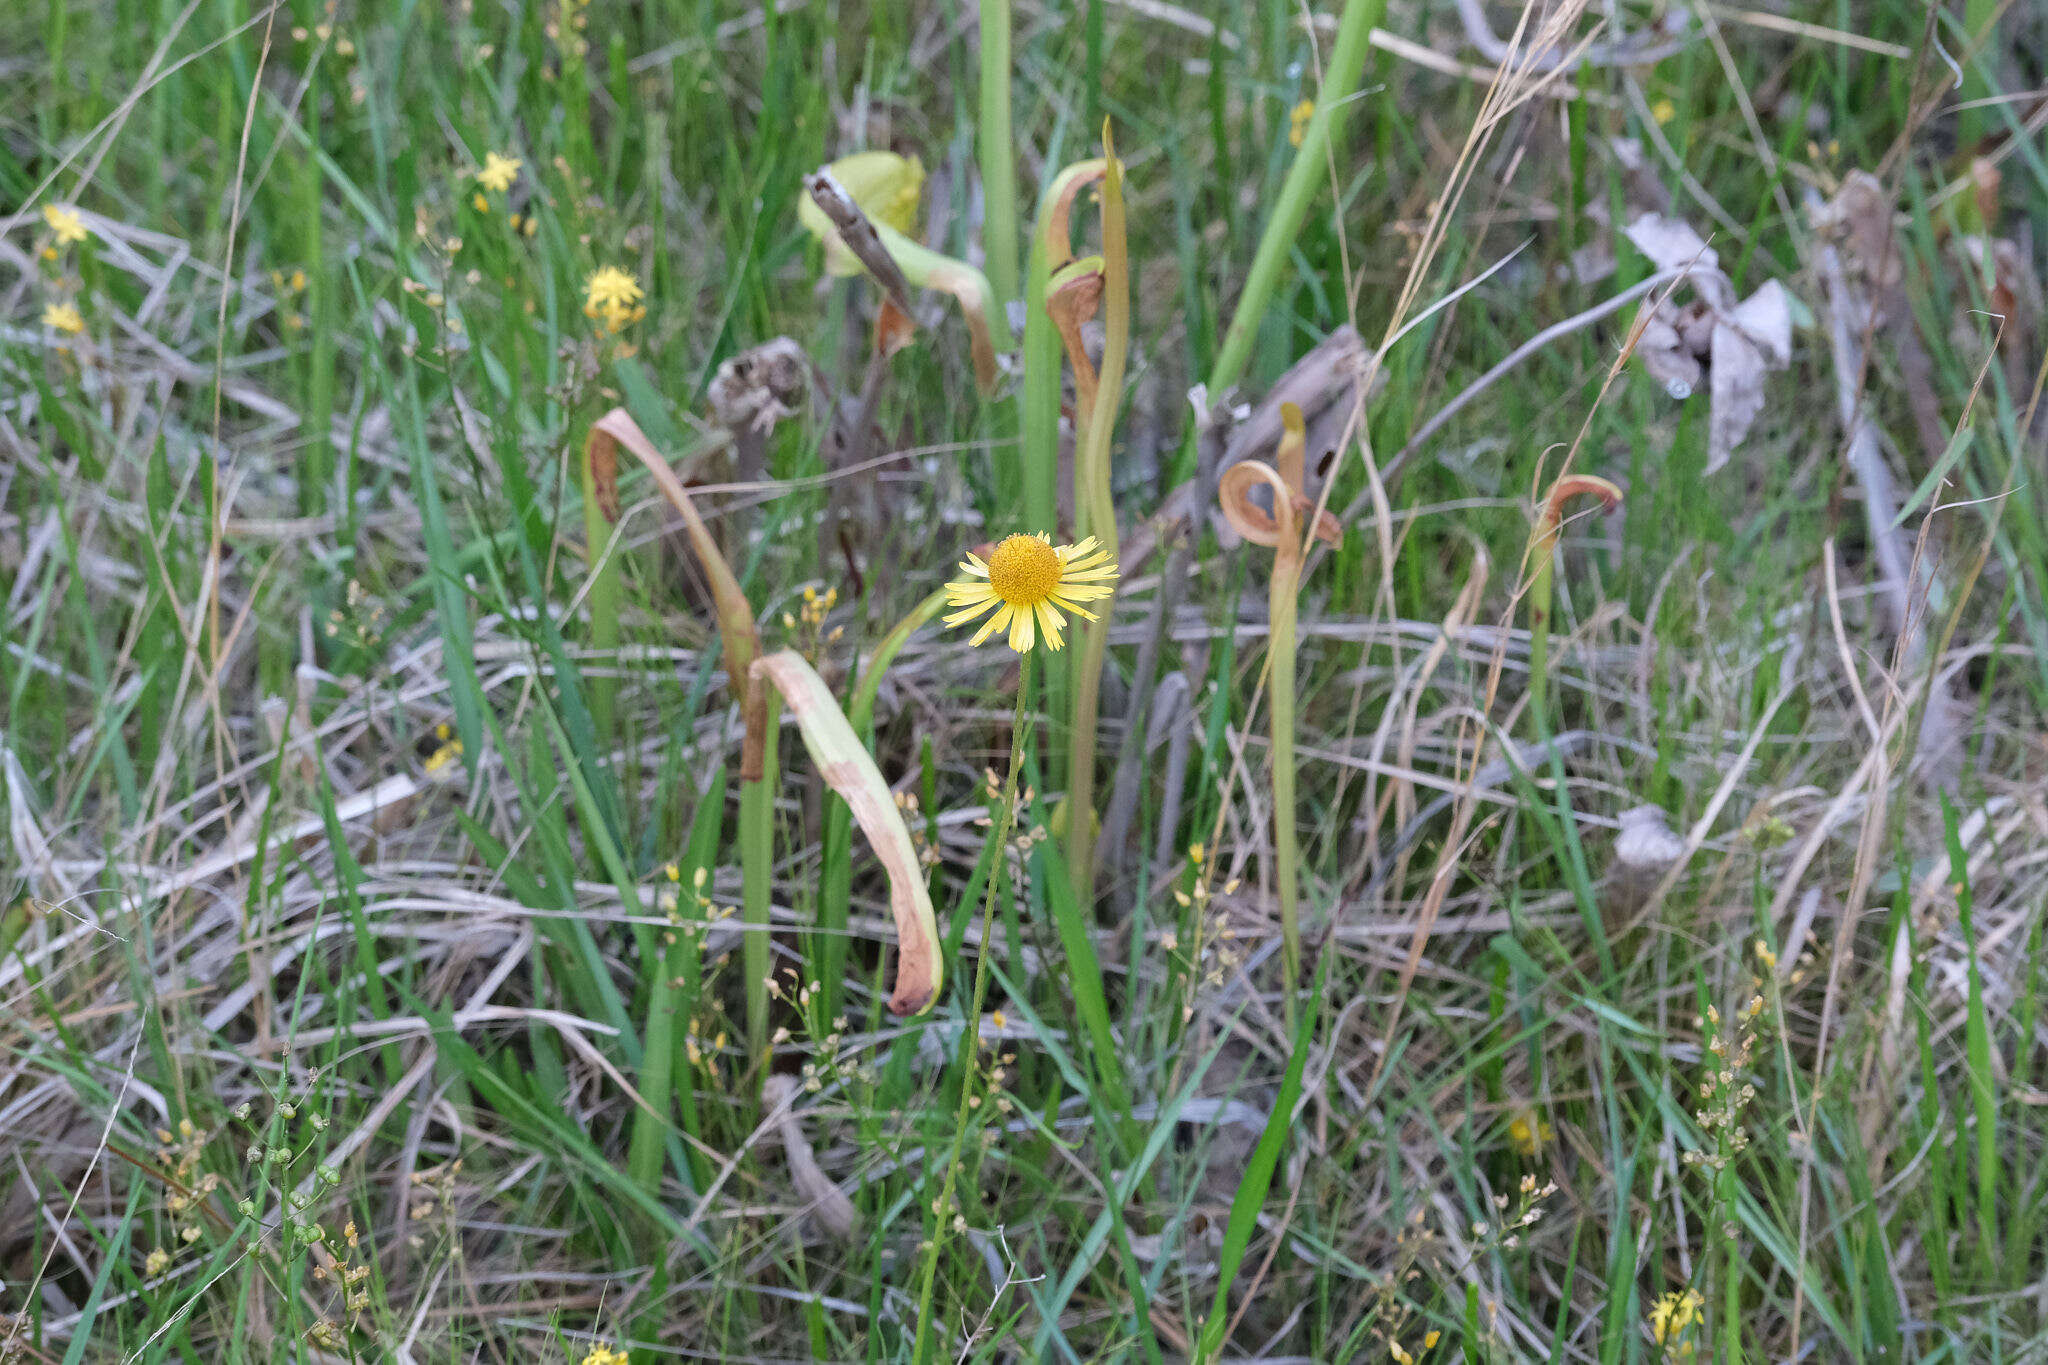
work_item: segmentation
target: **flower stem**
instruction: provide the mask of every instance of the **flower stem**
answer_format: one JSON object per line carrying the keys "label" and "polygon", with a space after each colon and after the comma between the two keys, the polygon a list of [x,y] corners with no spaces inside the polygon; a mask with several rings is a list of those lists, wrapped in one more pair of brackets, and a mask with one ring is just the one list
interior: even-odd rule
{"label": "flower stem", "polygon": [[994,914],[1007,863],[1007,846],[1013,827],[1018,781],[1027,734],[1026,719],[1033,653],[1021,653],[1012,725],[1010,758],[994,826],[995,855],[988,874],[980,942],[970,1008],[962,1026],[959,1063],[961,1086],[953,1133],[927,1248],[920,1288],[913,1362],[923,1365],[932,1358],[932,1304],[940,1252],[949,1230],[953,1197],[979,1069],[979,1025],[986,997],[993,943]]}

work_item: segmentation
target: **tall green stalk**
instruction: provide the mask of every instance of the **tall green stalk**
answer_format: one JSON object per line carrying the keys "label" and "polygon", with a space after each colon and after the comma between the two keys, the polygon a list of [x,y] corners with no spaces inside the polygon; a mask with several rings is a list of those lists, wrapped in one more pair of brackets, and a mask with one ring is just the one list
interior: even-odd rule
{"label": "tall green stalk", "polygon": [[984,248],[988,279],[1000,304],[1017,297],[1019,226],[1011,110],[1011,10],[1009,0],[980,0],[980,87],[979,156],[984,196]]}
{"label": "tall green stalk", "polygon": [[1213,398],[1242,378],[1262,318],[1282,268],[1293,249],[1311,201],[1328,172],[1327,156],[1336,122],[1347,111],[1357,92],[1369,47],[1369,34],[1384,14],[1387,0],[1347,0],[1315,104],[1315,109],[1262,234],[1236,310],[1208,378],[1207,389]]}
{"label": "tall green stalk", "polygon": [[600,745],[609,746],[612,740],[616,679],[608,675],[618,649],[621,591],[618,555],[606,553],[611,541],[610,522],[603,508],[591,462],[586,454],[580,470],[588,563],[589,583],[585,598],[590,628],[590,643],[595,657],[589,678],[592,719]]}
{"label": "tall green stalk", "polygon": [[[1096,398],[1076,452],[1074,499],[1082,535],[1093,535],[1113,557],[1118,549],[1118,532],[1111,489],[1110,446],[1119,408],[1130,333],[1129,274],[1121,164],[1115,155],[1108,123],[1103,128],[1106,168],[1101,194],[1104,343],[1102,362],[1095,386]],[[1094,769],[1100,681],[1114,596],[1101,603],[1095,620],[1085,623],[1077,651],[1071,714],[1067,809],[1069,878],[1078,899],[1087,904],[1094,873]]]}
{"label": "tall green stalk", "polygon": [[[1229,524],[1248,542],[1273,548],[1275,555],[1269,587],[1268,670],[1275,882],[1282,927],[1285,1019],[1291,1029],[1301,963],[1299,916],[1299,868],[1295,759],[1297,619],[1299,586],[1306,548],[1299,511],[1308,504],[1304,492],[1306,431],[1300,407],[1284,402],[1281,409],[1283,433],[1272,464],[1247,459],[1230,467],[1219,482],[1219,502]],[[1334,545],[1342,542],[1334,521],[1318,519],[1315,535]],[[1253,485],[1264,483],[1273,503],[1270,516],[1250,498]]]}
{"label": "tall green stalk", "polygon": [[777,757],[780,699],[766,687],[764,730],[761,737],[761,771],[758,779],[742,781],[739,808],[739,838],[742,868],[742,949],[748,1046],[747,1066],[761,1063],[768,1039],[768,979],[772,968],[770,923],[773,853],[773,799],[779,771]]}
{"label": "tall green stalk", "polygon": [[961,1163],[962,1149],[974,1103],[979,1057],[979,1024],[985,1002],[994,941],[993,926],[998,893],[1005,881],[1007,845],[1013,827],[1017,787],[1027,732],[1026,720],[1033,652],[1024,652],[1019,659],[1019,676],[1013,711],[1010,757],[993,831],[995,853],[987,881],[980,943],[970,1009],[963,1022],[959,1060],[961,1086],[940,1195],[935,1203],[933,1230],[927,1242],[919,1295],[913,1362],[924,1365],[932,1359],[932,1304],[940,1252],[949,1232],[953,1195]]}

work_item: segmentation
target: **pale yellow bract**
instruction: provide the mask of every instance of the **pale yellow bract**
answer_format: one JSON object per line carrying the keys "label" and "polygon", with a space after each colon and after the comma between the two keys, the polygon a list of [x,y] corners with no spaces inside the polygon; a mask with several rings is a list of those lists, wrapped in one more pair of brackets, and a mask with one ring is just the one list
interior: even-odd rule
{"label": "pale yellow bract", "polygon": [[986,562],[970,552],[959,567],[967,576],[946,585],[948,605],[958,609],[944,619],[947,626],[964,624],[994,610],[970,642],[978,646],[997,631],[1008,631],[1008,645],[1019,654],[1031,651],[1041,633],[1049,650],[1062,649],[1063,610],[1093,621],[1096,615],[1079,604],[1109,597],[1119,570],[1112,557],[1091,536],[1074,545],[1054,547],[1044,534],[1013,534],[999,543]]}

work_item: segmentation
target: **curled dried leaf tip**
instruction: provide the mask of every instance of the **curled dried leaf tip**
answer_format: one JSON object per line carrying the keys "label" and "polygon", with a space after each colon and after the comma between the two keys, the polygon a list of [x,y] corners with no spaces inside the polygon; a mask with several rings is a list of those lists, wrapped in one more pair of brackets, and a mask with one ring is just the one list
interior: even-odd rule
{"label": "curled dried leaf tip", "polygon": [[[1271,548],[1299,547],[1301,517],[1315,509],[1315,503],[1304,491],[1306,431],[1301,409],[1293,403],[1282,404],[1283,433],[1272,465],[1258,460],[1242,460],[1225,470],[1219,480],[1219,504],[1227,522],[1245,540]],[[1316,538],[1335,548],[1342,543],[1342,524],[1325,509],[1318,513],[1314,530]],[[1270,490],[1274,506],[1270,513],[1252,499],[1253,490],[1262,483]]]}
{"label": "curled dried leaf tip", "polygon": [[1041,242],[1049,268],[1056,271],[1071,259],[1071,218],[1072,208],[1083,190],[1106,179],[1109,165],[1107,158],[1094,158],[1071,164],[1060,171],[1047,190],[1040,222]]}
{"label": "curled dried leaf tip", "polygon": [[1554,482],[1540,509],[1537,527],[1537,539],[1544,549],[1555,543],[1562,523],[1564,505],[1574,497],[1589,496],[1599,498],[1604,511],[1612,511],[1620,505],[1624,497],[1623,490],[1610,480],[1595,475],[1574,474],[1561,477]]}

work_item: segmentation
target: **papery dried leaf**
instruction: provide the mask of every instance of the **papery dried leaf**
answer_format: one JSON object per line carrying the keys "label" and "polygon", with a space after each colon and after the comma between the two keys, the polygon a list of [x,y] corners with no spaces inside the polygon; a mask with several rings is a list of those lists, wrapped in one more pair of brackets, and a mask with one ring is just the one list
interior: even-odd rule
{"label": "papery dried leaf", "polygon": [[1643,323],[1632,355],[1673,399],[1683,400],[1698,390],[1704,378],[1704,370],[1698,358],[1659,308]]}
{"label": "papery dried leaf", "polygon": [[1646,211],[1633,219],[1625,229],[1625,235],[1660,271],[1685,267],[1718,268],[1718,255],[1689,224],[1680,219]]}
{"label": "papery dried leaf", "polygon": [[858,1225],[858,1211],[846,1193],[823,1171],[791,1105],[799,1089],[795,1077],[773,1073],[762,1082],[762,1104],[775,1112],[775,1131],[783,1147],[793,1187],[819,1225],[838,1239],[850,1238]]}
{"label": "papery dried leaf", "polygon": [[1893,231],[1894,212],[1891,197],[1877,177],[1861,169],[1848,172],[1834,198],[1810,215],[1813,229],[1841,239],[1850,264],[1877,294],[1888,294],[1903,278],[1903,265]]}
{"label": "papery dried leaf", "polygon": [[891,909],[899,939],[896,984],[887,1006],[897,1016],[915,1015],[930,1007],[943,981],[943,965],[935,917],[921,863],[890,789],[866,747],[858,739],[834,697],[809,663],[793,651],[785,650],[755,660],[752,677],[777,689],[795,717],[805,746],[825,782],[844,799],[889,876]]}
{"label": "papery dried leaf", "polygon": [[1791,318],[1787,294],[1776,281],[1767,282],[1713,328],[1709,368],[1711,400],[1706,473],[1712,474],[1725,466],[1763,408],[1766,369],[1783,368],[1790,360]]}
{"label": "papery dried leaf", "polygon": [[1763,391],[1766,363],[1758,346],[1735,327],[1721,326],[1714,330],[1709,371],[1711,399],[1706,474],[1712,474],[1724,467],[1764,406]]}
{"label": "papery dried leaf", "polygon": [[1635,867],[1653,867],[1661,873],[1685,853],[1686,841],[1671,830],[1666,812],[1660,807],[1645,804],[1622,812],[1618,818],[1619,830],[1613,847],[1616,861]]}
{"label": "papery dried leaf", "polygon": [[1773,368],[1781,368],[1789,364],[1791,357],[1792,317],[1789,294],[1777,280],[1767,281],[1732,311],[1726,321],[1746,334],[1760,349],[1766,362]]}

